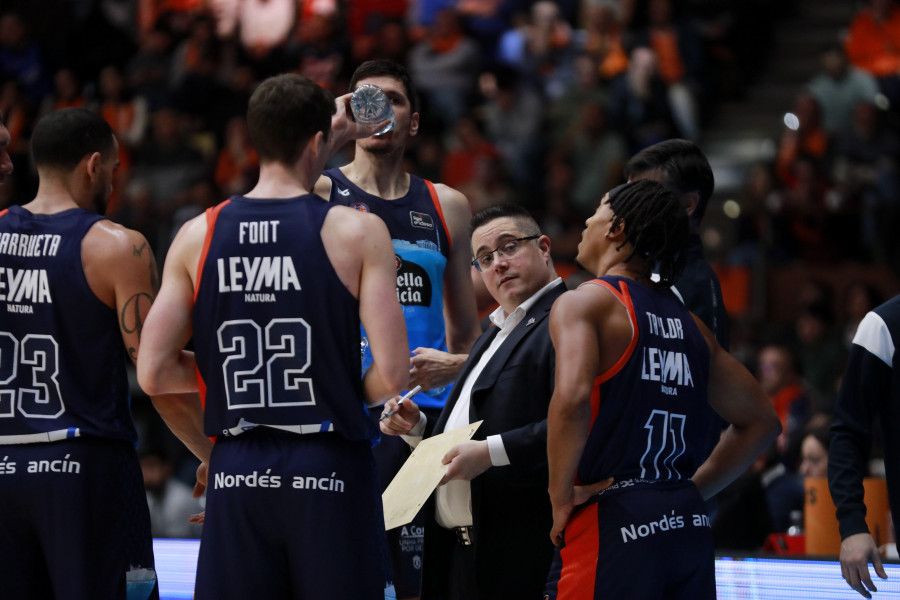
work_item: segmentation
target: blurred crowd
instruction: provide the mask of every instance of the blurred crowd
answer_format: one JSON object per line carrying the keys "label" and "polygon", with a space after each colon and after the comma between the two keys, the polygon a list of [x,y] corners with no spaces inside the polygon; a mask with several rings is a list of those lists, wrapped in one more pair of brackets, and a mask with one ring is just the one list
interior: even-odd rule
{"label": "blurred crowd", "polygon": [[[409,171],[461,190],[475,212],[493,204],[515,200],[533,212],[553,242],[554,262],[568,275],[585,220],[605,191],[623,181],[623,164],[637,151],[663,139],[679,137],[699,142],[723,101],[740,101],[772,60],[773,32],[778,21],[792,17],[796,1],[756,0],[224,0],[5,0],[0,8],[0,108],[12,136],[13,179],[0,192],[0,207],[29,201],[37,184],[28,154],[29,133],[40,116],[60,107],[83,106],[98,111],[114,128],[120,143],[120,165],[108,217],[145,234],[161,261],[180,224],[231,195],[248,191],[257,178],[258,158],[249,141],[244,116],[253,85],[272,74],[292,71],[309,77],[338,95],[346,93],[351,72],[364,60],[384,57],[408,65],[420,93],[422,126],[407,158]],[[797,95],[771,159],[754,163],[736,200],[739,210],[728,235],[712,220],[703,240],[732,240],[710,246],[734,323],[732,348],[757,375],[781,415],[785,434],[750,474],[759,494],[770,496],[761,531],[785,530],[797,502],[796,485],[774,486],[779,476],[802,477],[804,439],[827,425],[852,334],[865,312],[900,289],[898,162],[900,155],[900,9],[893,0],[858,3],[854,19],[821,52],[821,71],[797,83]],[[178,444],[153,429],[144,452],[152,473],[166,481],[192,481],[192,466]],[[136,404],[139,420],[148,429],[153,409]],[[349,162],[352,146],[337,154],[330,167]],[[722,526],[729,544],[739,537]],[[753,537],[747,548],[763,544]]]}

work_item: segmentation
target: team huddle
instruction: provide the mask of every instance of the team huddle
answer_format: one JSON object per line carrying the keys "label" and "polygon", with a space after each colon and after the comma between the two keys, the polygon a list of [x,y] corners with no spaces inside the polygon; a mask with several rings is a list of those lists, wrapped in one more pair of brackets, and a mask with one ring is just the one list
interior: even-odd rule
{"label": "team huddle", "polygon": [[[692,143],[672,139],[636,157],[627,182],[600,197],[578,245],[578,263],[595,278],[571,290],[555,272],[549,239],[529,212],[516,204],[490,207],[473,216],[460,192],[404,172],[403,152],[420,125],[414,88],[403,66],[374,60],[357,68],[350,89],[370,83],[383,89],[394,109],[394,130],[373,136],[385,123],[358,124],[349,113],[349,94],[337,98],[302,76],[280,75],[263,81],[250,98],[246,121],[261,162],[259,180],[247,193],[230,197],[182,226],[168,252],[161,278],[144,236],[103,218],[118,161],[117,140],[105,120],[85,109],[64,109],[46,115],[33,130],[32,153],[40,181],[34,201],[0,211],[0,569],[4,599],[157,598],[149,514],[135,448],[138,437],[130,415],[126,359],[135,362],[139,384],[173,432],[200,461],[195,492],[208,494],[194,591],[197,599],[297,598],[382,599],[392,588],[397,598],[715,598],[714,548],[705,501],[741,474],[780,432],[779,417],[749,372],[723,348],[718,316],[692,306],[679,278],[693,268],[690,255],[699,190],[670,184],[666,165],[682,157],[709,165]],[[447,452],[445,478],[411,525],[385,532],[380,494],[420,440],[482,420],[475,437]],[[351,141],[357,146],[352,163],[326,170],[327,159]],[[497,306],[480,326],[475,286]],[[400,394],[419,385],[424,390],[398,405]],[[652,578],[636,569],[650,563]]]}

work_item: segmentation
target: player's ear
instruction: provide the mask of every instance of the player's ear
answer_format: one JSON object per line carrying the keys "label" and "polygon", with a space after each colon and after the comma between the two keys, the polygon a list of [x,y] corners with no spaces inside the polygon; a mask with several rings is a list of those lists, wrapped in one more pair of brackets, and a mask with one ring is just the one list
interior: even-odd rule
{"label": "player's ear", "polygon": [[606,234],[606,237],[613,240],[624,239],[625,233],[625,223],[623,219],[616,219],[610,223],[609,229]]}
{"label": "player's ear", "polygon": [[86,168],[88,176],[92,181],[96,177],[99,169],[102,163],[102,155],[98,152],[94,152],[88,156],[86,160]]}
{"label": "player's ear", "polygon": [[700,195],[696,190],[683,195],[681,200],[686,212],[689,217],[693,215],[699,205]]}
{"label": "player's ear", "polygon": [[310,154],[311,158],[315,159],[319,158],[319,154],[324,150],[325,143],[324,133],[321,131],[317,131],[310,139],[307,146],[307,150]]}
{"label": "player's ear", "polygon": [[420,114],[417,112],[412,113],[410,120],[410,128],[409,132],[410,136],[416,135],[419,129],[420,121]]}

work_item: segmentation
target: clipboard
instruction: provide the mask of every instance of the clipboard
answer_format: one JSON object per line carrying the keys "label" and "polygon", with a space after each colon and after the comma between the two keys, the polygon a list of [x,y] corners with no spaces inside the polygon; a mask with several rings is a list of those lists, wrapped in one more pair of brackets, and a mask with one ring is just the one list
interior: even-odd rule
{"label": "clipboard", "polygon": [[456,444],[470,440],[482,422],[477,422],[428,438],[419,443],[383,493],[382,498],[386,530],[408,524],[420,510],[445,474],[449,466],[441,463],[443,456]]}

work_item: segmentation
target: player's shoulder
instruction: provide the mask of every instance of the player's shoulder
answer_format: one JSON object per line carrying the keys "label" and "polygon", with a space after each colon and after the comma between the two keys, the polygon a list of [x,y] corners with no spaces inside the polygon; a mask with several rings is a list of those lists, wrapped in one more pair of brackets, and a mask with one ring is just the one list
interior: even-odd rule
{"label": "player's shoulder", "polygon": [[443,210],[464,208],[469,211],[469,204],[464,194],[458,190],[442,183],[433,183],[434,188],[440,202]]}
{"label": "player's shoulder", "polygon": [[106,219],[101,219],[91,226],[84,238],[82,248],[84,254],[96,253],[105,257],[112,257],[124,254],[130,254],[137,255],[150,248],[145,237],[142,233]]}
{"label": "player's shoulder", "polygon": [[339,238],[349,242],[356,240],[362,240],[368,237],[381,235],[387,232],[386,226],[381,218],[374,214],[360,211],[353,208],[341,205],[334,205],[327,213],[323,226],[323,234]]}

